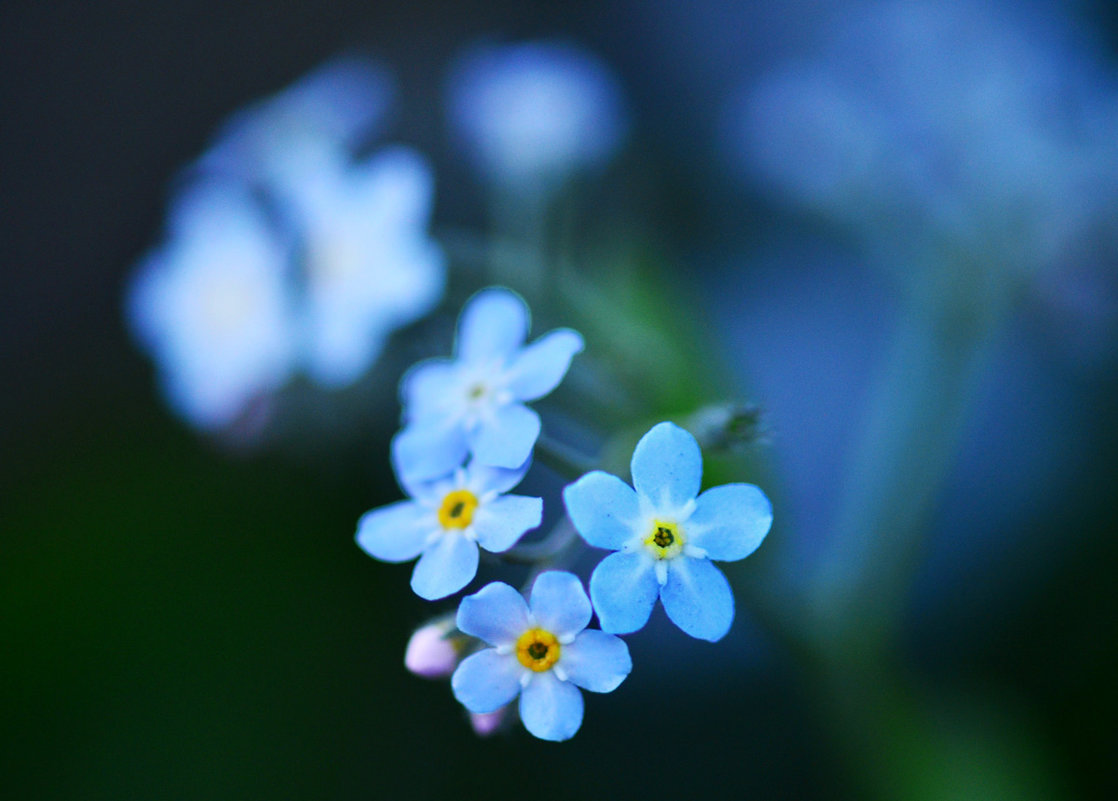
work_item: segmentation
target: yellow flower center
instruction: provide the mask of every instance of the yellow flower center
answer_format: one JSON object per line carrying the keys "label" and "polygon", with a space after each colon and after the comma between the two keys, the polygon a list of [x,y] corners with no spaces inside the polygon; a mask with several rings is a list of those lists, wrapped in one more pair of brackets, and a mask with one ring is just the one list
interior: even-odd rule
{"label": "yellow flower center", "polygon": [[677,523],[668,521],[654,520],[651,532],[644,541],[645,545],[656,559],[669,559],[675,557],[682,551],[684,540],[682,529]]}
{"label": "yellow flower center", "polygon": [[516,654],[521,664],[533,671],[540,672],[548,670],[558,661],[560,654],[560,645],[554,634],[542,629],[534,628],[523,633],[517,641]]}
{"label": "yellow flower center", "polygon": [[464,529],[470,525],[475,511],[479,503],[477,498],[470,490],[460,489],[452,491],[445,496],[438,512],[439,523],[445,529]]}

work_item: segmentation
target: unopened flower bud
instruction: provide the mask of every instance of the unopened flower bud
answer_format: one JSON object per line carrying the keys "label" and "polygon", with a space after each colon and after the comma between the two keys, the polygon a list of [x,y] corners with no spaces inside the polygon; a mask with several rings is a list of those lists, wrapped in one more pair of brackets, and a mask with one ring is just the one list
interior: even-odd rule
{"label": "unopened flower bud", "polygon": [[470,722],[473,729],[476,734],[483,737],[492,735],[499,729],[505,720],[506,708],[503,707],[495,711],[487,713],[470,713]]}
{"label": "unopened flower bud", "polygon": [[427,678],[445,678],[451,675],[458,662],[458,651],[449,635],[454,627],[449,621],[440,621],[422,626],[413,633],[407,645],[405,656],[405,666],[411,673]]}

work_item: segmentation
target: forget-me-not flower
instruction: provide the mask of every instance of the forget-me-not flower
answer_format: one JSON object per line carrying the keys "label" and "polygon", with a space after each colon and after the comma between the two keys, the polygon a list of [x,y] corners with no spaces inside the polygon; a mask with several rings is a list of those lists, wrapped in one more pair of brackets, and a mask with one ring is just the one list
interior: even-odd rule
{"label": "forget-me-not flower", "polygon": [[158,363],[162,387],[172,407],[191,423],[206,430],[230,425],[256,399],[272,393],[286,382],[294,368],[293,301],[285,272],[289,255],[247,193],[217,182],[201,182],[180,196],[171,210],[168,239],[141,262],[129,288],[126,310],[131,328]]}
{"label": "forget-me-not flower", "polygon": [[374,558],[390,562],[403,562],[419,557],[411,579],[411,587],[422,599],[433,600],[451,595],[466,586],[476,575],[479,559],[479,547],[498,554],[512,547],[527,531],[540,525],[542,517],[542,499],[506,493],[520,482],[528,468],[527,464],[515,470],[488,467],[473,459],[465,468],[433,481],[413,482],[404,474],[400,474],[401,483],[413,500],[400,501],[369,511],[359,520],[356,536],[357,544]]}
{"label": "forget-me-not flower", "polygon": [[532,42],[515,45],[475,49],[459,61],[450,86],[450,114],[453,125],[464,139],[482,172],[497,183],[522,187],[563,177],[567,173],[606,162],[618,147],[628,128],[617,80],[597,57],[571,44],[559,42]]}
{"label": "forget-me-not flower", "polygon": [[539,574],[532,587],[528,604],[513,587],[497,581],[461,601],[457,618],[458,629],[493,646],[467,657],[454,672],[451,682],[455,697],[471,712],[482,714],[496,711],[520,695],[519,712],[526,729],[538,738],[555,741],[570,739],[580,727],[583,716],[583,700],[578,687],[601,694],[616,689],[631,671],[632,663],[626,644],[617,637],[598,630],[585,630],[592,617],[591,604],[578,578],[569,572],[549,571]]}
{"label": "forget-me-not flower", "polygon": [[733,561],[746,557],[756,549],[770,529],[772,518],[771,504],[760,489],[750,484],[727,484],[699,493],[702,469],[701,449],[692,435],[668,421],[653,427],[638,443],[630,463],[634,488],[617,477],[598,470],[587,474],[564,489],[564,501],[576,529],[590,545],[615,551],[596,567],[590,579],[590,593],[603,630],[618,633],[634,632],[644,626],[658,597],[670,619],[688,635],[714,642],[728,633],[735,609],[728,580],[710,560]]}
{"label": "forget-me-not flower", "polygon": [[574,355],[583,349],[582,336],[570,329],[556,329],[527,346],[523,344],[529,328],[529,309],[519,296],[504,288],[491,288],[477,293],[466,305],[458,321],[455,360],[431,359],[414,366],[400,382],[406,428],[393,439],[393,455],[398,471],[413,480],[435,478],[461,464],[469,451],[479,463],[506,468],[517,468],[529,458],[542,426],[538,414],[524,404],[552,392],[566,373]]}
{"label": "forget-me-not flower", "polygon": [[426,314],[442,295],[445,277],[444,254],[427,234],[433,191],[433,178],[427,162],[417,153],[405,147],[391,147],[351,166],[340,161],[326,162],[302,183],[298,224],[301,235],[304,279],[303,332],[305,369],[319,384],[332,387],[350,384],[364,373],[379,355],[391,331]]}

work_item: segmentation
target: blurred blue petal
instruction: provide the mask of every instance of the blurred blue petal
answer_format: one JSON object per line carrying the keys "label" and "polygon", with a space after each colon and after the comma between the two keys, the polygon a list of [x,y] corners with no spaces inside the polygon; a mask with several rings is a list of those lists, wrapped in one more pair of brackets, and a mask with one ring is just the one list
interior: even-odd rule
{"label": "blurred blue petal", "polygon": [[452,424],[409,425],[394,437],[391,444],[393,466],[402,484],[430,480],[449,474],[464,462],[468,451],[465,433],[461,428]]}
{"label": "blurred blue petal", "polygon": [[286,276],[288,253],[246,194],[220,183],[197,184],[177,199],[171,213],[171,234],[166,242],[148,255],[138,267],[129,287],[126,310],[132,330],[158,363],[162,385],[171,405],[188,421],[202,428],[218,428],[232,423],[254,399],[271,394],[286,382],[294,367],[293,300]]}
{"label": "blurred blue petal", "polygon": [[524,301],[517,294],[502,288],[489,288],[476,293],[467,303],[463,310],[458,326],[456,345],[456,355],[460,361],[472,364],[486,365],[495,361],[503,364],[513,357],[524,343],[530,324],[529,311]]}
{"label": "blurred blue petal", "polygon": [[613,155],[626,134],[628,124],[619,84],[601,60],[571,44],[560,42],[534,42],[500,47],[478,48],[464,55],[457,64],[449,88],[450,121],[483,175],[492,181],[526,190],[538,190],[538,182],[554,181],[574,171],[601,166]]}
{"label": "blurred blue petal", "polygon": [[429,167],[419,155],[401,147],[380,152],[364,163],[347,169],[342,165],[321,168],[301,186],[301,213],[295,221],[302,236],[305,296],[304,326],[306,367],[312,378],[328,387],[344,386],[362,375],[377,358],[391,332],[429,312],[442,295],[445,277],[444,256],[427,233],[433,183]]}
{"label": "blurred blue petal", "polygon": [[482,421],[469,436],[470,449],[476,459],[486,464],[509,468],[519,467],[528,460],[541,429],[539,414],[518,402],[500,407],[494,411],[490,419]]}
{"label": "blurred blue petal", "polygon": [[559,329],[541,337],[535,342],[520,351],[508,367],[508,385],[511,392],[521,400],[530,401],[546,395],[556,388],[566,373],[574,356],[583,350],[584,344],[581,334],[569,329]]}
{"label": "blurred blue petal", "polygon": [[392,81],[380,67],[359,57],[345,56],[328,62],[285,89],[238,112],[221,128],[212,145],[199,164],[205,170],[261,185],[285,199],[300,192],[300,184],[338,154],[349,152],[377,129],[387,110],[393,95]]}

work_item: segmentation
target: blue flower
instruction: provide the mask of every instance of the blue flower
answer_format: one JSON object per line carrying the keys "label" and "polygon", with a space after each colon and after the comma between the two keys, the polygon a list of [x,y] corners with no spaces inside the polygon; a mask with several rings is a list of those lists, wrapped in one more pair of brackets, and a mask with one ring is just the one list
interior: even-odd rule
{"label": "blue flower", "polygon": [[425,160],[411,149],[394,146],[351,166],[341,161],[325,163],[302,183],[298,226],[302,239],[305,296],[303,323],[305,369],[319,384],[330,387],[347,385],[361,376],[380,354],[390,333],[429,311],[442,295],[445,269],[442,252],[426,232],[434,193],[431,171]]}
{"label": "blue flower", "polygon": [[465,141],[482,172],[494,182],[529,190],[536,184],[561,178],[575,170],[604,164],[618,147],[628,127],[617,81],[600,59],[570,44],[558,42],[534,42],[495,48],[476,48],[461,59],[454,72],[450,89],[450,114],[453,125]]}
{"label": "blue flower", "polygon": [[191,423],[205,430],[230,426],[256,400],[270,395],[287,381],[294,368],[295,351],[293,302],[285,275],[288,253],[247,193],[216,182],[202,182],[181,195],[171,210],[168,240],[144,258],[130,284],[125,308],[131,329],[158,362],[162,387],[172,407]]}
{"label": "blue flower", "polygon": [[584,630],[592,615],[590,602],[578,578],[569,572],[550,571],[540,574],[532,586],[528,605],[517,590],[501,582],[491,583],[477,593],[462,599],[456,622],[461,631],[493,645],[466,658],[455,671],[450,682],[456,698],[472,713],[493,713],[520,695],[519,714],[528,731],[538,738],[555,741],[567,740],[577,732],[583,719],[583,699],[577,687],[602,694],[614,690],[631,671],[632,663],[626,644],[616,636],[595,630]]}
{"label": "blue flower", "polygon": [[467,585],[476,575],[480,547],[495,553],[503,552],[514,545],[524,533],[540,524],[542,517],[542,499],[504,494],[520,482],[527,470],[527,464],[515,471],[488,467],[474,460],[467,467],[435,481],[413,483],[401,474],[401,482],[412,500],[401,501],[369,511],[358,522],[356,538],[358,545],[375,558],[390,562],[403,562],[419,557],[411,579],[412,589],[422,598],[433,600],[453,594]]}
{"label": "blue flower", "polygon": [[658,597],[670,619],[688,635],[714,642],[728,633],[735,609],[729,583],[710,560],[733,561],[746,557],[758,547],[772,525],[771,504],[759,488],[748,484],[731,484],[712,488],[699,495],[703,459],[694,436],[667,421],[653,427],[638,443],[630,464],[635,490],[617,477],[601,471],[590,472],[564,489],[564,501],[576,529],[590,545],[618,552],[604,558],[591,575],[590,593],[603,630],[618,633],[634,632],[644,626]]}
{"label": "blue flower", "polygon": [[526,347],[522,346],[529,328],[529,310],[521,298],[505,288],[491,288],[477,293],[465,306],[457,324],[456,359],[432,359],[416,365],[402,378],[401,391],[406,426],[393,440],[393,456],[398,472],[418,481],[448,473],[470,453],[482,464],[515,469],[528,459],[542,427],[538,414],[523,404],[551,393],[566,373],[572,357],[583,348],[582,336],[570,329],[556,329]]}

